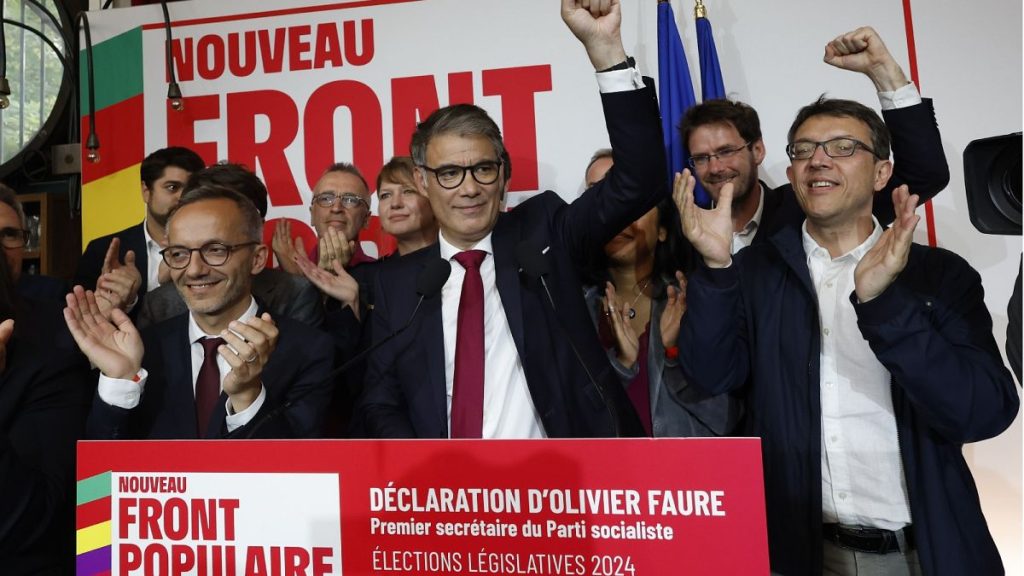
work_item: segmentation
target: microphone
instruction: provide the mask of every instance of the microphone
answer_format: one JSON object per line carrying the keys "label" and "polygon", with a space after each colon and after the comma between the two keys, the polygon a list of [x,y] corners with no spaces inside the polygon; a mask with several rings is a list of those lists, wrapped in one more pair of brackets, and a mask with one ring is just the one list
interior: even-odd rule
{"label": "microphone", "polygon": [[601,385],[596,381],[564,324],[555,304],[545,278],[550,272],[550,265],[547,255],[548,247],[540,249],[525,240],[516,247],[516,256],[521,272],[541,283],[558,325],[576,358],[578,363],[583,369],[588,379],[598,393],[605,407],[614,428],[615,437],[622,437],[621,425]]}
{"label": "microphone", "polygon": [[412,324],[424,300],[439,295],[451,272],[451,263],[447,260],[439,258],[430,261],[421,269],[416,279],[416,291],[419,297],[415,306],[406,323],[392,332],[382,339],[363,350],[330,373],[331,379],[345,372],[362,359],[409,328]]}
{"label": "microphone", "polygon": [[[419,298],[413,310],[405,324],[394,330],[386,336],[360,352],[331,372],[328,377],[328,382],[347,371],[368,355],[403,332],[411,326],[424,300],[438,296],[451,273],[451,263],[447,260],[439,258],[430,261],[421,269],[416,278],[416,290]],[[247,430],[243,437],[249,439],[265,424],[274,419],[297,402],[303,399],[317,389],[310,389],[300,396],[288,400],[271,411],[254,426],[245,426],[227,435],[227,439],[236,437],[235,432]]]}

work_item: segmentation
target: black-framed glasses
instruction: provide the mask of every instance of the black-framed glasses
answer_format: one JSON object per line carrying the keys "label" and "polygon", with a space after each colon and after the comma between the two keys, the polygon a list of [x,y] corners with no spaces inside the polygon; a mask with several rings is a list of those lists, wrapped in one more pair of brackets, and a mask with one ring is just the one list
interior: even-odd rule
{"label": "black-framed glasses", "polygon": [[841,137],[822,142],[802,140],[787,144],[786,151],[791,160],[805,160],[811,158],[819,146],[824,150],[825,154],[832,158],[851,156],[860,148],[878,158],[878,154],[864,143],[856,139]]}
{"label": "black-framed glasses", "polygon": [[193,252],[199,252],[201,258],[208,266],[220,266],[225,264],[233,252],[239,249],[260,244],[260,242],[251,241],[232,245],[219,242],[209,242],[197,248],[190,248],[183,246],[170,246],[160,251],[161,256],[168,267],[178,270],[188,268]]}
{"label": "black-framed glasses", "polygon": [[313,201],[318,205],[325,208],[329,208],[339,201],[344,208],[354,208],[361,205],[365,205],[368,210],[370,206],[368,202],[360,196],[348,193],[339,195],[332,192],[324,192],[314,196]]}
{"label": "black-framed glasses", "polygon": [[722,149],[712,154],[700,154],[691,156],[688,160],[688,163],[691,168],[703,168],[707,166],[714,157],[720,160],[728,160],[743,150],[748,148],[752,145],[753,141],[744,143],[742,146]]}
{"label": "black-framed glasses", "polygon": [[419,166],[434,174],[440,186],[446,189],[455,189],[463,183],[467,172],[471,173],[474,180],[481,185],[487,185],[492,184],[498,180],[502,164],[502,160],[489,160],[479,162],[470,166],[446,165],[435,168],[424,165]]}
{"label": "black-framed glasses", "polygon": [[27,243],[30,235],[29,231],[23,229],[11,227],[0,228],[0,244],[5,248],[15,249],[24,247]]}

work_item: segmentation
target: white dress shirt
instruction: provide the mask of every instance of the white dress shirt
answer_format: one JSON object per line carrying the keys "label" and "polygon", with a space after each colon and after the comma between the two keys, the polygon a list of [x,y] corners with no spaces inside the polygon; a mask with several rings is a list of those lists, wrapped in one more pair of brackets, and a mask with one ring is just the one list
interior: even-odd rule
{"label": "white dress shirt", "polygon": [[[98,392],[101,399],[108,404],[126,409],[133,409],[139,405],[149,373],[143,367],[134,379],[123,379],[111,378],[101,373],[98,384]],[[204,359],[205,353],[201,342],[203,338],[220,336],[207,334],[199,327],[191,313],[188,319],[188,334],[190,345],[192,382],[194,394],[196,381]],[[266,398],[266,389],[261,386],[260,394],[254,402],[242,412],[234,413],[230,399],[226,403],[226,424],[228,433],[246,424],[258,413]],[[232,368],[224,358],[218,354],[217,361],[221,385]],[[257,306],[255,300],[250,297],[250,305],[236,321],[243,322],[256,316]]]}
{"label": "white dress shirt", "polygon": [[[483,438],[545,438],[546,434],[529,390],[524,371],[497,288],[491,234],[489,234],[472,248],[488,253],[481,264],[480,270],[484,291],[484,375]],[[445,369],[448,427],[450,435],[459,305],[466,270],[453,258],[460,250],[448,242],[442,232],[439,236],[440,256],[451,263],[451,274],[441,291],[445,358]]]}
{"label": "white dress shirt", "polygon": [[145,219],[143,223],[143,228],[147,252],[147,268],[146,272],[147,284],[147,292],[151,291],[159,287],[159,266],[162,260],[161,251],[164,247],[149,234],[147,222]]}
{"label": "white dress shirt", "polygon": [[756,194],[758,194],[759,200],[757,209],[745,226],[739,231],[733,232],[731,249],[731,253],[734,255],[743,248],[750,246],[758,230],[763,213],[764,203],[764,190],[762,185],[758,181]]}
{"label": "white dress shirt", "polygon": [[818,299],[820,327],[820,378],[822,502],[823,522],[896,530],[911,523],[911,515],[892,402],[891,375],[877,359],[859,330],[855,311],[849,297],[854,290],[854,271],[859,261],[876,244],[882,233],[881,225],[874,219],[874,231],[862,244],[838,258],[832,259],[827,249],[818,245],[803,226],[803,244],[811,277]]}

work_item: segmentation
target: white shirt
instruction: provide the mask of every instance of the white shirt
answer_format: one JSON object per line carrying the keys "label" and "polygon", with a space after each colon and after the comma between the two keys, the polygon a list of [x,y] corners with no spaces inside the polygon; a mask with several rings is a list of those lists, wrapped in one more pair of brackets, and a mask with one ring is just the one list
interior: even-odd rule
{"label": "white shirt", "polygon": [[764,203],[764,190],[759,182],[757,186],[758,202],[758,206],[750,221],[739,231],[733,233],[732,240],[731,253],[735,255],[740,250],[751,245],[759,227],[763,213]]}
{"label": "white shirt", "polygon": [[854,289],[854,271],[859,261],[876,244],[882,233],[881,225],[874,219],[874,231],[862,244],[838,258],[832,259],[827,249],[818,245],[803,226],[803,244],[811,277],[818,299],[821,349],[820,355],[821,453],[823,522],[896,530],[911,523],[911,515],[892,402],[891,375],[877,359],[859,330],[855,311],[849,297]]}
{"label": "white shirt", "polygon": [[[482,438],[545,438],[546,433],[529,391],[524,371],[497,288],[491,234],[489,234],[472,248],[485,251],[487,255],[481,263],[480,270],[484,291],[484,397]],[[442,232],[439,236],[440,257],[451,262],[451,273],[441,292],[444,341],[448,429],[450,435],[459,305],[466,270],[452,257],[461,251],[448,242]]]}
{"label": "white shirt", "polygon": [[152,237],[148,230],[147,222],[145,219],[143,223],[143,228],[147,252],[147,268],[146,272],[147,284],[147,292],[151,291],[159,287],[159,266],[162,259],[160,252],[164,247]]}
{"label": "white shirt", "polygon": [[[98,384],[98,392],[101,399],[107,404],[133,410],[140,402],[149,373],[143,367],[136,376],[137,380],[111,378],[101,373]],[[206,337],[216,337],[220,336],[203,333],[190,312],[188,322],[188,333],[190,345],[193,392],[205,355],[204,349],[200,341]],[[226,403],[227,416],[225,420],[228,432],[231,432],[252,420],[264,403],[266,396],[266,388],[261,386],[260,394],[250,406],[241,412],[235,413],[229,398]],[[257,303],[250,296],[250,305],[237,320],[242,323],[256,316],[257,310]],[[223,357],[218,354],[217,361],[221,384],[232,368]]]}

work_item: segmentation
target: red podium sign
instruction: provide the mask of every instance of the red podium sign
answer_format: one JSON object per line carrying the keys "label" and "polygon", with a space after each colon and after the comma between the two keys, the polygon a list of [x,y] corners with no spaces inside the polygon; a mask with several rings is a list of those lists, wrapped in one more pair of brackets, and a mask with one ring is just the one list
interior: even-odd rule
{"label": "red podium sign", "polygon": [[236,576],[286,576],[394,574],[586,575],[605,576],[768,574],[768,561],[760,443],[757,439],[660,439],[652,440],[426,441],[247,441],[81,442],[78,449],[77,531],[78,574]]}

